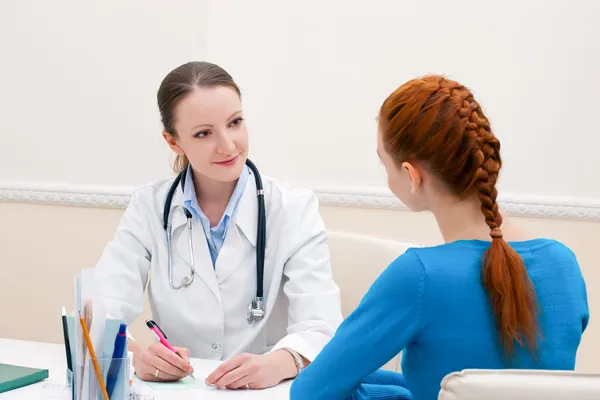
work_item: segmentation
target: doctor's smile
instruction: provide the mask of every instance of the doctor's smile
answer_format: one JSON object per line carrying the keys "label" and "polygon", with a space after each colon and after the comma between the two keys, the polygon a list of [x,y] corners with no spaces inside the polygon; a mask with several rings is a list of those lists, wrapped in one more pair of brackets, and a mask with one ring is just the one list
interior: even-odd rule
{"label": "doctor's smile", "polygon": [[220,165],[221,166],[226,166],[226,167],[234,165],[238,160],[239,156],[240,155],[237,155],[223,161],[217,161],[213,163]]}

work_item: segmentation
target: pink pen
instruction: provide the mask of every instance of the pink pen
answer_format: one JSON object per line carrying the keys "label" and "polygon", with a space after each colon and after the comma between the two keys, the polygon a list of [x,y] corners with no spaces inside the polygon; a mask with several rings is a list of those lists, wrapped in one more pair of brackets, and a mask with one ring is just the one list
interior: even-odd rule
{"label": "pink pen", "polygon": [[[181,356],[173,347],[168,341],[166,335],[154,321],[150,320],[145,320],[146,324],[149,328],[152,332],[153,331],[159,340],[161,344],[162,344],[170,350],[175,353],[181,357]],[[187,375],[191,377],[191,378],[195,380],[195,378],[192,373]]]}

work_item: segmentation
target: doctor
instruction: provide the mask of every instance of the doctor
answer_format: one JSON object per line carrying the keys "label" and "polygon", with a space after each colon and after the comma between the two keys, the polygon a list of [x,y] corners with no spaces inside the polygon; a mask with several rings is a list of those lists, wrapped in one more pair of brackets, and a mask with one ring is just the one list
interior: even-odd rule
{"label": "doctor", "polygon": [[234,389],[262,389],[294,377],[311,362],[331,338],[342,319],[340,306],[339,289],[333,281],[325,230],[315,195],[304,189],[285,189],[275,181],[261,175],[248,159],[248,135],[238,87],[229,74],[217,65],[204,62],[189,62],[171,71],[160,84],[157,99],[164,129],[163,137],[176,155],[175,167],[179,177],[155,182],[135,191],[112,240],[105,249],[97,266],[103,300],[109,314],[131,324],[143,311],[144,291],[147,286],[154,321],[161,327],[182,358],[158,343],[145,348],[129,338],[136,373],[141,379],[153,381],[175,381],[194,371],[186,359],[190,357],[225,360],[209,377],[196,377],[216,386]]}

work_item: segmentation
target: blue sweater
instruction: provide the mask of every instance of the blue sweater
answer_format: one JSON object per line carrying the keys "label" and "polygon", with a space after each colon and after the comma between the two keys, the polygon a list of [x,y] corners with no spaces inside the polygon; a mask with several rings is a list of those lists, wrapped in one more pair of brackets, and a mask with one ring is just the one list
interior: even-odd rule
{"label": "blue sweater", "polygon": [[[311,364],[297,377],[291,388],[290,400],[306,399],[319,400],[384,398],[385,386],[377,391],[373,384],[376,370],[401,351],[403,376],[414,400],[437,400],[442,378],[449,373],[469,368],[488,369],[501,369],[506,367],[498,343],[493,314],[486,294],[481,284],[481,258],[490,243],[476,240],[464,240],[433,247],[411,249],[396,259],[373,284],[355,311],[348,316],[340,326],[334,337]],[[537,295],[541,311],[539,317],[543,338],[539,344],[539,360],[536,364],[526,349],[517,348],[518,364],[508,366],[514,368],[524,368],[574,370],[578,347],[589,318],[585,283],[574,255],[567,247],[556,241],[545,239],[537,239],[510,243],[523,259]],[[410,394],[391,394],[386,398],[410,398]]]}

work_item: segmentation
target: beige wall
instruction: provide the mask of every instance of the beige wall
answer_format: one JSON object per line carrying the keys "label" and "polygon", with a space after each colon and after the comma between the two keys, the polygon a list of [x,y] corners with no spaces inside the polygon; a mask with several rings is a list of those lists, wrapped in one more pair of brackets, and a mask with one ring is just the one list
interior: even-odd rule
{"label": "beige wall", "polygon": [[[61,343],[60,307],[64,305],[70,310],[73,306],[73,277],[80,268],[94,265],[107,241],[111,238],[123,211],[118,209],[7,203],[0,203],[0,302],[1,310],[0,337],[54,342]],[[600,248],[594,239],[600,237],[600,223],[559,219],[514,218],[514,221],[537,235],[558,239],[573,249],[579,258],[588,287],[589,304],[592,317],[580,349],[577,368],[583,371],[600,372],[600,327],[594,311],[600,310],[600,274],[594,261],[600,259]],[[404,211],[335,207],[323,206],[322,213],[328,229],[365,233],[384,237],[397,238],[425,244],[435,244],[441,241],[435,222],[430,214],[417,214]],[[134,335],[148,339],[148,333],[138,325],[134,329]]]}

